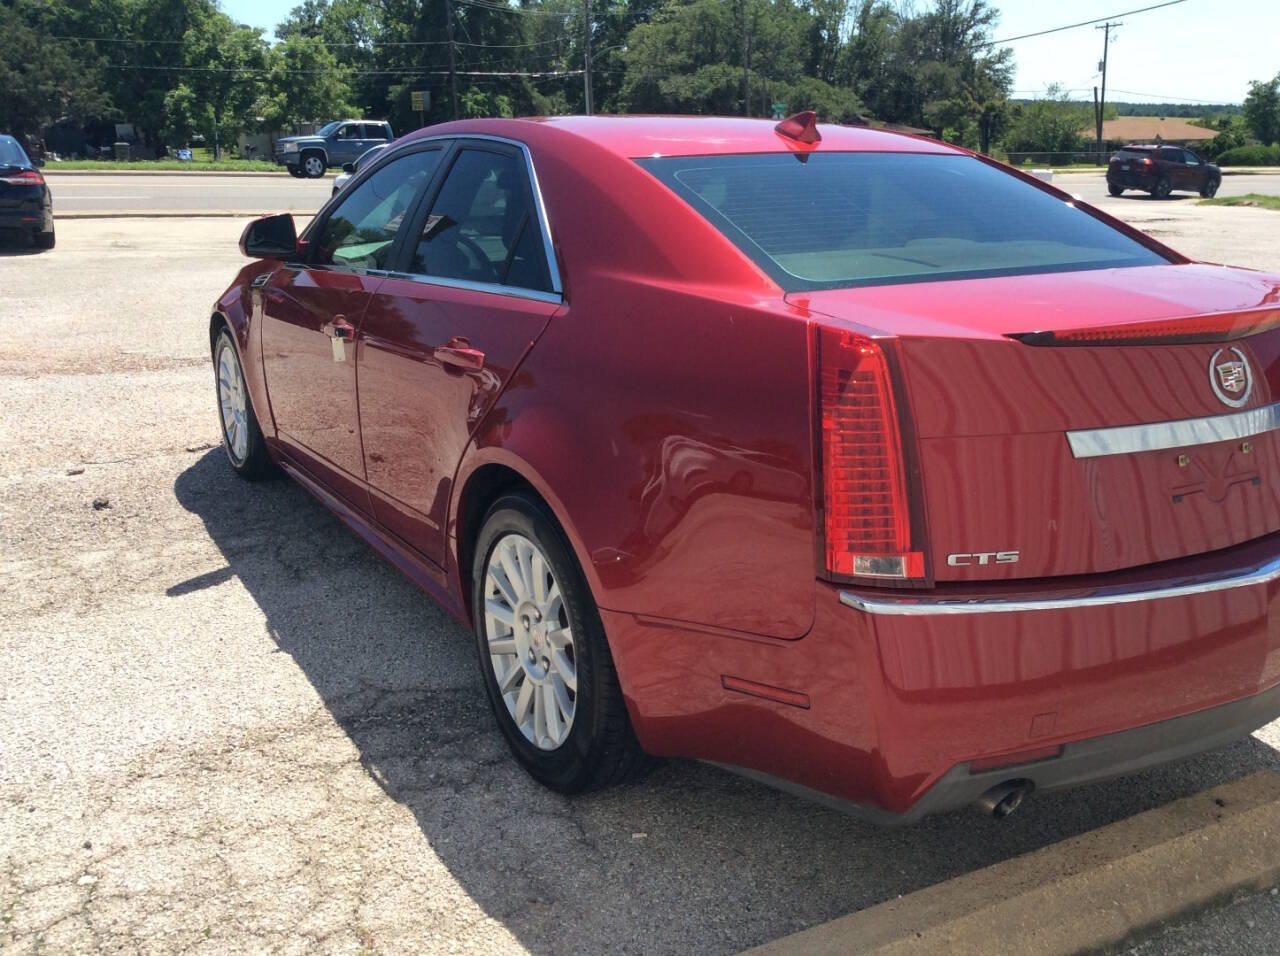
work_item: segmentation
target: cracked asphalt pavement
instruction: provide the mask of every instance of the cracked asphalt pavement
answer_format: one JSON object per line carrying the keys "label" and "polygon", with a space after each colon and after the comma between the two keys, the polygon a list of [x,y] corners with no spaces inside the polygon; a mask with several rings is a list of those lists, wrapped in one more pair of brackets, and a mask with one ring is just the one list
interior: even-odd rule
{"label": "cracked asphalt pavement", "polygon": [[[513,764],[487,710],[469,636],[290,481],[248,485],[234,478],[221,453],[206,335],[209,307],[239,266],[239,220],[66,220],[50,254],[0,248],[0,810],[0,951],[9,952],[731,952],[1015,855],[1280,762],[1277,724],[1230,748],[1159,770],[1070,793],[1038,795],[1000,825],[968,812],[938,816],[909,829],[881,830],[698,763],[670,761],[634,785],[569,800],[539,788]],[[1276,269],[1280,216],[1264,211],[1131,203],[1187,253]]]}

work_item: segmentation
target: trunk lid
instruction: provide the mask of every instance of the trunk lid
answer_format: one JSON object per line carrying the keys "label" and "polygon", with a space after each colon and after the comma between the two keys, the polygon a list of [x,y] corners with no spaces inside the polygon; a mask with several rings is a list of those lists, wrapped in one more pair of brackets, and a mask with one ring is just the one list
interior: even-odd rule
{"label": "trunk lid", "polygon": [[[917,452],[931,568],[936,581],[1000,580],[1112,571],[1212,551],[1280,530],[1280,432],[1265,428],[1280,387],[1280,328],[1228,341],[1186,344],[1029,345],[1008,336],[1233,313],[1280,321],[1280,277],[1203,263],[854,288],[789,294],[788,301],[867,333],[892,335]],[[1216,418],[1210,426],[1099,435],[1102,429]],[[1239,384],[1241,359],[1248,365],[1249,385],[1236,393],[1221,387]],[[1261,430],[1243,437],[1240,419],[1221,419],[1258,409],[1244,424]],[[1171,435],[1183,444],[1145,450],[1143,443],[1167,443]]]}

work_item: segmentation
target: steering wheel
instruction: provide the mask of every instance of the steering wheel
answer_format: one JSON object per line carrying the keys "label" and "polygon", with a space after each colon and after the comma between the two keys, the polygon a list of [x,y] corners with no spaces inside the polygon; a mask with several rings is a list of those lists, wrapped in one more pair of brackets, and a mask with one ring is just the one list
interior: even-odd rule
{"label": "steering wheel", "polygon": [[491,261],[478,244],[457,230],[447,238],[463,251],[466,258],[475,260],[475,268],[467,271],[487,273],[487,278],[478,281],[491,281],[495,283],[499,281],[499,276]]}

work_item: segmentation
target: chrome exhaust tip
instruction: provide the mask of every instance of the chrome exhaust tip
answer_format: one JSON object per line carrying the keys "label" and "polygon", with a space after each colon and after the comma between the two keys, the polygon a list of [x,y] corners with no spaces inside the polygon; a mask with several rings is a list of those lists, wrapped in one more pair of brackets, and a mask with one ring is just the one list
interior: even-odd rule
{"label": "chrome exhaust tip", "polygon": [[1011,780],[994,786],[975,801],[974,806],[979,812],[998,820],[1007,817],[1019,808],[1026,796],[1030,794],[1034,787],[1029,781]]}

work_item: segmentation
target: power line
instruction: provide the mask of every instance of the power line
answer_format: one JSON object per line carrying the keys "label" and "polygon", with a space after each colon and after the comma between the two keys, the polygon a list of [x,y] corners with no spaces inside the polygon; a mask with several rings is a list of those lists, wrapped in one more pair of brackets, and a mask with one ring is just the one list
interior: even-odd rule
{"label": "power line", "polygon": [[1129,95],[1149,97],[1156,99],[1161,99],[1168,103],[1180,100],[1188,102],[1210,105],[1234,105],[1214,100],[1200,99],[1182,96],[1172,96],[1164,94],[1158,94],[1124,90],[1112,87],[1112,91]]}
{"label": "power line", "polygon": [[[437,75],[449,76],[450,70],[380,69],[354,70],[312,69],[296,69],[274,70],[263,67],[209,67],[106,64],[106,69],[243,74],[264,74],[281,73],[295,75],[310,75],[340,72],[350,76],[381,75],[404,76]],[[476,71],[458,70],[456,75],[479,77],[519,77],[540,78],[582,75],[583,70],[527,71]]]}
{"label": "power line", "polygon": [[1051,34],[1090,25],[1103,23],[1115,17],[1127,16],[1171,6],[1186,2],[1186,0],[1167,0],[1167,2],[1141,8],[1081,22],[1021,35],[1003,39],[991,41],[989,45],[995,46],[1014,42],[1019,40]]}
{"label": "power line", "polygon": [[[143,39],[104,37],[50,36],[54,40],[102,43],[127,43],[139,45],[186,45],[186,40],[162,39]],[[444,46],[448,44],[448,40],[428,41],[386,41],[378,40],[367,43],[357,42],[328,42],[319,37],[327,48],[376,47],[413,47]],[[512,44],[456,42],[457,46],[488,48],[517,49],[548,45],[563,42],[563,37],[559,36],[551,39]]]}

